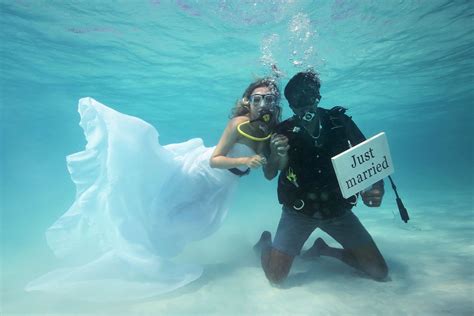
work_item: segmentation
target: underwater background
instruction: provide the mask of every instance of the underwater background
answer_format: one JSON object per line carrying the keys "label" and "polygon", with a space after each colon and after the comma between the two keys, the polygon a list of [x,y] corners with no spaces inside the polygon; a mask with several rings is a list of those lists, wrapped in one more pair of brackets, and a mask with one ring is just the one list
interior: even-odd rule
{"label": "underwater background", "polygon": [[[194,315],[343,315],[347,314],[392,315],[472,315],[474,311],[474,189],[473,139],[474,100],[474,1],[411,0],[367,1],[326,0],[212,1],[186,0],[51,1],[1,0],[0,5],[0,108],[1,314],[89,314]],[[360,203],[354,210],[375,240],[389,265],[392,282],[378,283],[361,277],[343,264],[324,257],[314,263],[296,261],[286,287],[281,289],[270,286],[250,250],[264,228],[274,232],[281,213],[276,196],[276,181],[264,181],[260,169],[243,178],[222,229],[208,239],[190,245],[176,260],[201,262],[207,271],[202,278],[172,293],[145,301],[114,304],[87,303],[24,291],[25,284],[58,265],[45,241],[44,232],[72,204],[76,192],[65,165],[65,155],[83,150],[85,142],[77,111],[78,98],[89,96],[121,112],[141,118],[158,128],[161,144],[177,143],[199,136],[208,147],[216,144],[227,122],[231,108],[253,78],[269,75],[272,63],[282,71],[281,89],[296,72],[312,67],[320,73],[322,83],[320,107],[344,106],[367,137],[386,132],[395,168],[394,179],[411,219],[407,225],[400,220],[394,194],[387,183],[382,208],[370,209]],[[320,230],[309,239],[306,248],[321,234]],[[291,115],[285,100],[283,118]]]}

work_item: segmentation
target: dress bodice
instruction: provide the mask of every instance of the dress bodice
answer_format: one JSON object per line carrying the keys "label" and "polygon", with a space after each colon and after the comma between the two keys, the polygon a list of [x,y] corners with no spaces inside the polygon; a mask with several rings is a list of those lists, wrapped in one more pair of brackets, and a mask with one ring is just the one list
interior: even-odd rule
{"label": "dress bodice", "polygon": [[[227,157],[233,158],[246,157],[252,156],[256,155],[256,154],[255,150],[247,145],[240,143],[235,143],[229,151],[227,155]],[[245,166],[241,166],[237,168],[242,171],[244,171],[248,168]]]}

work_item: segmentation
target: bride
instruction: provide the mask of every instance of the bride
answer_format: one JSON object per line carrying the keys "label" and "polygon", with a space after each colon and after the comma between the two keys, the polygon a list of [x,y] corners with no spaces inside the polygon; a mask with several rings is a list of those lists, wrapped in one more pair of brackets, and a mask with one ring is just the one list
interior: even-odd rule
{"label": "bride", "polygon": [[67,262],[69,267],[52,271],[29,283],[25,290],[68,294],[83,299],[102,301],[145,298],[168,292],[192,282],[201,276],[203,268],[194,264],[175,264],[169,259],[180,253],[188,243],[207,237],[218,229],[226,216],[229,200],[240,176],[246,175],[252,169],[264,166],[270,151],[269,145],[283,153],[288,149],[286,144],[271,134],[271,130],[279,120],[281,111],[279,104],[280,93],[275,81],[265,77],[250,84],[234,108],[230,119],[217,145],[212,148],[205,147],[201,139],[195,138],[183,143],[160,146],[156,129],[141,119],[120,113],[91,98],[80,99],[78,109],[87,143],[85,150],[67,157],[67,166],[76,188],[76,198],[72,205],[46,232],[47,241],[56,256]]}

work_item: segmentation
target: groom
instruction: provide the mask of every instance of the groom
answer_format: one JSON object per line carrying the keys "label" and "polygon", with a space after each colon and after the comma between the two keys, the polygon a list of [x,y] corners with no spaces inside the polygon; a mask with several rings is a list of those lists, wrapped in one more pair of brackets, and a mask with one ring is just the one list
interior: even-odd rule
{"label": "groom", "polygon": [[[316,228],[320,228],[342,245],[342,248],[333,248],[327,245],[323,239],[318,238],[310,249],[301,257],[310,258],[322,256],[334,257],[363,272],[373,279],[381,281],[387,277],[388,269],[384,259],[372,238],[356,216],[352,213],[351,208],[356,204],[357,196],[346,199],[342,197],[330,158],[365,140],[364,136],[342,107],[335,107],[330,110],[317,107],[320,100],[320,82],[316,73],[309,71],[296,74],[286,85],[284,93],[295,115],[279,124],[276,129],[277,134],[272,137],[270,144],[271,154],[264,168],[266,179],[273,179],[280,170],[278,182],[278,198],[283,207],[281,218],[273,242],[268,231],[263,232],[260,240],[254,248],[261,250],[261,264],[267,278],[273,283],[278,284],[285,280],[289,272],[295,256],[299,255],[304,243]],[[380,206],[384,192],[384,182],[380,181],[361,193],[363,202],[370,207]]]}

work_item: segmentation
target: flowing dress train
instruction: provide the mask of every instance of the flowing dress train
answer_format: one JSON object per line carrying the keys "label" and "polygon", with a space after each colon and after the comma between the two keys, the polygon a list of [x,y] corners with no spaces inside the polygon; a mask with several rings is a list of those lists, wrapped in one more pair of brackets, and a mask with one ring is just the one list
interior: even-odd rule
{"label": "flowing dress train", "polygon": [[[159,144],[159,135],[155,128],[141,119],[120,113],[91,98],[79,99],[78,110],[81,118],[80,125],[83,129],[87,143],[85,150],[67,157],[67,166],[76,188],[76,197],[71,207],[46,232],[47,241],[56,256],[68,263],[68,267],[52,271],[29,283],[25,290],[63,293],[84,299],[100,301],[147,298],[174,290],[195,280],[202,275],[202,267],[193,263],[178,264],[169,259],[179,254],[188,243],[207,237],[220,227],[228,209],[229,199],[236,187],[238,177],[227,170],[209,168],[209,159],[214,149],[204,146],[202,140],[197,138],[181,143],[163,146]],[[228,154],[232,157],[242,157],[256,154],[250,147],[236,143]]]}

